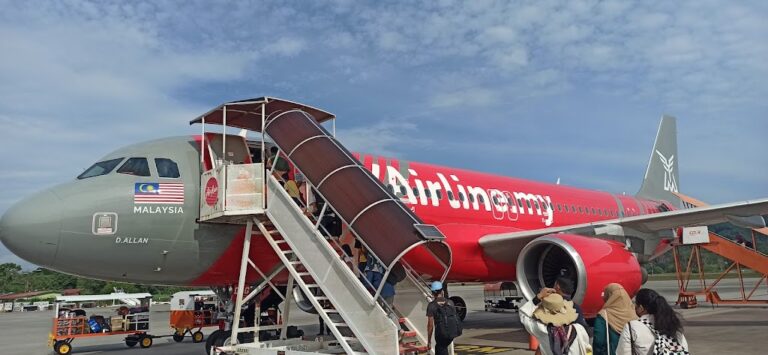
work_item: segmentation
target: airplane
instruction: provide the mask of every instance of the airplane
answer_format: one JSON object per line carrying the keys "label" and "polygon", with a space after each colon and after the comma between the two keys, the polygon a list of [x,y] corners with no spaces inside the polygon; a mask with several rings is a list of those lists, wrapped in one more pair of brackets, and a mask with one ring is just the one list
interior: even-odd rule
{"label": "airplane", "polygon": [[[675,118],[663,115],[639,193],[633,196],[526,180],[354,152],[354,157],[398,200],[426,224],[435,225],[444,236],[454,258],[446,279],[447,283],[517,281],[526,298],[531,299],[541,287],[551,286],[557,277],[568,277],[577,287],[571,299],[581,304],[586,316],[594,316],[602,305],[601,291],[608,282],[620,282],[631,295],[648,279],[641,265],[666,252],[675,240],[678,227],[714,224],[727,221],[766,226],[761,215],[768,214],[768,199],[763,199],[680,210],[678,161]],[[201,175],[215,164],[214,146],[223,139],[251,151],[274,145],[260,137],[206,133],[199,135],[164,138],[123,147],[105,155],[76,178],[28,197],[11,207],[0,219],[0,241],[17,256],[42,267],[88,278],[145,284],[224,287],[237,284],[245,231],[242,225],[201,223]],[[272,270],[280,261],[265,240],[257,238],[251,242],[250,257],[262,270]],[[322,110],[285,100],[264,97],[240,101],[278,105],[282,110],[297,108],[325,117],[336,117]],[[413,253],[404,259],[422,275],[441,275],[438,265],[422,253]],[[240,163],[264,160],[265,151],[239,157]],[[466,304],[460,297],[453,297],[458,306]],[[286,277],[277,277],[276,283],[284,282]]]}

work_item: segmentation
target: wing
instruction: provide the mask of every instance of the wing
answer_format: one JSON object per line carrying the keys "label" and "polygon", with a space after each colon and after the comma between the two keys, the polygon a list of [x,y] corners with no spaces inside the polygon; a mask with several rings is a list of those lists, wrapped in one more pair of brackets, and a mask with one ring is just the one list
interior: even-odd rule
{"label": "wing", "polygon": [[671,237],[673,229],[678,227],[708,225],[729,222],[740,224],[752,228],[765,227],[765,222],[761,215],[768,214],[768,198],[763,199],[686,209],[646,215],[627,217],[581,224],[524,231],[487,235],[480,239],[479,243],[487,255],[499,261],[514,261],[517,255],[509,251],[521,248],[509,248],[513,246],[523,246],[532,240],[540,236],[561,233],[598,236],[605,236],[622,241],[626,239],[639,240],[639,243],[630,243],[641,248],[633,251],[649,255],[653,253],[659,241],[665,233]]}

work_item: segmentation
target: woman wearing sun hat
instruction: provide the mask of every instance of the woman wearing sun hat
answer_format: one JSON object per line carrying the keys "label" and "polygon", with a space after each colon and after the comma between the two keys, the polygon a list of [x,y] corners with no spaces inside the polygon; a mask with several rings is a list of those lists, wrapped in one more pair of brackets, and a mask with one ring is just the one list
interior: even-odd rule
{"label": "woman wearing sun hat", "polygon": [[566,355],[582,355],[591,354],[591,347],[588,334],[585,328],[576,322],[577,314],[571,301],[566,301],[560,294],[552,293],[542,299],[537,308],[530,300],[519,309],[521,322],[528,332],[538,339],[542,354]]}

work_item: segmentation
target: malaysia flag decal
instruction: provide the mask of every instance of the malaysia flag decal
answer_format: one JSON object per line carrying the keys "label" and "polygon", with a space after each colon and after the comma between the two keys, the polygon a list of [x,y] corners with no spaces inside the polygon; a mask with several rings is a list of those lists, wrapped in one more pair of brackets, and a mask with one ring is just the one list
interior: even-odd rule
{"label": "malaysia flag decal", "polygon": [[184,205],[184,183],[135,183],[134,194],[134,204],[173,204]]}

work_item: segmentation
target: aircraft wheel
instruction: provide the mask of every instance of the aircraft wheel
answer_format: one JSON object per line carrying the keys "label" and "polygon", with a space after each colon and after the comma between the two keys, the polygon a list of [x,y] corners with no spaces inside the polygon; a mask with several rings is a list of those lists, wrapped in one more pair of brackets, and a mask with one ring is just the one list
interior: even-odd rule
{"label": "aircraft wheel", "polygon": [[679,304],[679,305],[681,309],[688,309],[689,307],[689,305],[687,301],[684,301]]}
{"label": "aircraft wheel", "polygon": [[192,339],[194,343],[199,343],[203,341],[204,339],[204,335],[201,331],[197,331],[192,334]]}
{"label": "aircraft wheel", "polygon": [[210,334],[206,340],[205,344],[206,348],[206,354],[210,355],[211,347],[215,345],[218,338],[224,335],[224,331],[220,330],[216,330]]}
{"label": "aircraft wheel", "polygon": [[145,336],[147,335],[140,337],[139,343],[141,348],[148,348],[152,346],[153,342],[153,340],[151,336]]}
{"label": "aircraft wheel", "polygon": [[57,341],[54,345],[54,350],[57,354],[62,355],[66,355],[70,354],[72,350],[72,346],[68,343],[66,341],[60,340],[61,341]]}
{"label": "aircraft wheel", "polygon": [[133,347],[138,344],[139,341],[138,338],[134,337],[126,337],[125,342],[128,347]]}
{"label": "aircraft wheel", "polygon": [[231,344],[231,331],[224,331],[226,332],[222,332],[215,342],[215,347],[219,347]]}
{"label": "aircraft wheel", "polygon": [[457,313],[457,314],[462,322],[466,318],[467,312],[466,303],[461,297],[455,296],[448,298],[454,303]]}

